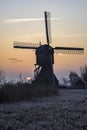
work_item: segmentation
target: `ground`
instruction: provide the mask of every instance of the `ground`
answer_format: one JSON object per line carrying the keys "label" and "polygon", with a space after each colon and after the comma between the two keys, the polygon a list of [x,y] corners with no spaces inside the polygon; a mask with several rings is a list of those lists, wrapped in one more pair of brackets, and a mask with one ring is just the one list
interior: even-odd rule
{"label": "ground", "polygon": [[0,130],[87,130],[87,90],[61,89],[60,88],[58,96],[48,97],[41,98],[37,99],[33,99],[32,101],[22,102],[6,104],[0,104]]}

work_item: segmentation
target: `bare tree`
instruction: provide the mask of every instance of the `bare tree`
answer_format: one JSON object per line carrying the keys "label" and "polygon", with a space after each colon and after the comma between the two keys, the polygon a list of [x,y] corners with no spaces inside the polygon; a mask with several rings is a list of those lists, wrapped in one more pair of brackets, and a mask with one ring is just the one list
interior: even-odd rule
{"label": "bare tree", "polygon": [[65,86],[68,82],[68,81],[64,76],[62,80],[64,84]]}
{"label": "bare tree", "polygon": [[82,80],[86,82],[87,84],[87,65],[83,66],[80,70],[81,72],[81,76]]}
{"label": "bare tree", "polygon": [[5,72],[1,70],[0,71],[0,84],[4,84],[6,80],[5,79]]}
{"label": "bare tree", "polygon": [[69,75],[69,81],[72,86],[73,86],[75,82],[79,77],[77,73],[72,71],[71,71]]}
{"label": "bare tree", "polygon": [[19,82],[22,83],[23,81],[23,77],[22,73],[19,73],[18,77],[19,75]]}

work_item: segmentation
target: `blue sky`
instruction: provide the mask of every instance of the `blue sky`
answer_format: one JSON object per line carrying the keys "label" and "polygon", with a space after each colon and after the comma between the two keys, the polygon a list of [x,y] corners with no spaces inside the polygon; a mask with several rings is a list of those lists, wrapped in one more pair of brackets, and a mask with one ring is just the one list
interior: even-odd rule
{"label": "blue sky", "polygon": [[[45,1],[41,0],[0,0],[0,11],[1,9],[0,14],[1,14],[0,16],[1,18],[6,17],[10,18],[9,17],[13,18],[13,17],[17,18],[18,16],[18,18],[23,17],[21,18],[29,17],[33,14],[35,16],[39,16],[41,11],[42,13],[44,10],[48,10],[52,12],[53,14],[54,16],[54,14],[58,16],[58,15],[61,16],[61,15],[65,16],[66,19],[66,16],[69,17],[72,15],[72,18],[74,15],[74,19],[76,15],[80,16],[81,17],[85,15],[86,18],[87,2],[86,0],[50,0],[52,1],[48,0],[43,0]],[[3,17],[2,15],[3,13]],[[87,21],[87,18],[86,19]]]}

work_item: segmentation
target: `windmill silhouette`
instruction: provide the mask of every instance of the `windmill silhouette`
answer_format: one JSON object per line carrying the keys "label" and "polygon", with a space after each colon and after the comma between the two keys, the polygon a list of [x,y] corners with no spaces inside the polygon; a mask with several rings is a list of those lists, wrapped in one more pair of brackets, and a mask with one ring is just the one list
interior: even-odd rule
{"label": "windmill silhouette", "polygon": [[14,41],[14,48],[29,49],[35,49],[36,59],[36,61],[34,73],[34,82],[39,83],[44,83],[49,84],[58,85],[58,81],[55,75],[53,70],[54,58],[54,51],[58,51],[56,52],[67,54],[65,53],[72,54],[83,54],[84,52],[84,48],[80,48],[66,47],[54,47],[54,48],[50,46],[51,42],[51,26],[50,13],[45,11],[44,13],[45,21],[46,37],[47,43],[43,45],[40,44],[42,43],[37,44],[29,43],[20,42]]}

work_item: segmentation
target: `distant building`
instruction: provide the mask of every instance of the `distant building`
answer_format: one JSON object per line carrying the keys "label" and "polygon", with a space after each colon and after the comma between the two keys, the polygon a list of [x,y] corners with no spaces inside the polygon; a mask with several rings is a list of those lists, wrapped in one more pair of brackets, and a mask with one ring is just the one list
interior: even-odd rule
{"label": "distant building", "polygon": [[79,78],[75,81],[74,86],[74,88],[83,88],[83,90],[86,86],[85,82],[80,78]]}

